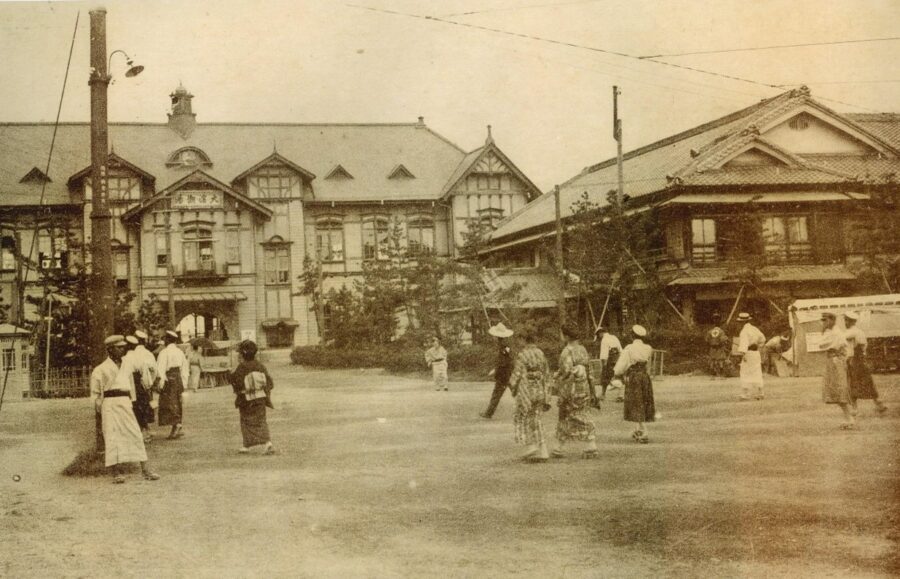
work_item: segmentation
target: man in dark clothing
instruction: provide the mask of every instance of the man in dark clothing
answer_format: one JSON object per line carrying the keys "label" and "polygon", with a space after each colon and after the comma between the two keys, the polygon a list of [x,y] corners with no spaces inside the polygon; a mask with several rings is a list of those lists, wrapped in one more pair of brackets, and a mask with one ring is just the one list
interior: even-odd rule
{"label": "man in dark clothing", "polygon": [[488,333],[498,339],[498,355],[496,365],[493,372],[494,376],[495,384],[487,409],[480,416],[486,419],[491,419],[505,391],[509,386],[509,382],[513,367],[513,358],[511,349],[508,344],[508,338],[513,335],[513,331],[507,327],[501,322],[489,329]]}

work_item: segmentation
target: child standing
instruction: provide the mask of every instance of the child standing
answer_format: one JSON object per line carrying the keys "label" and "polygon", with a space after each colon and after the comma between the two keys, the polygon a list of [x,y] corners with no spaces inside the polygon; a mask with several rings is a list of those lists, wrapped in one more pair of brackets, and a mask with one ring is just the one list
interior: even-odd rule
{"label": "child standing", "polygon": [[264,446],[263,454],[269,455],[274,453],[266,418],[266,407],[273,408],[270,397],[270,393],[273,387],[273,381],[264,365],[255,359],[258,347],[252,340],[244,340],[238,347],[242,360],[229,378],[236,396],[235,404],[240,414],[240,423],[243,440],[243,446],[239,449],[239,453],[248,453],[253,446]]}
{"label": "child standing", "polygon": [[447,352],[440,342],[439,337],[435,336],[431,340],[431,346],[425,353],[425,357],[426,363],[430,365],[432,369],[435,390],[448,390],[448,373]]}

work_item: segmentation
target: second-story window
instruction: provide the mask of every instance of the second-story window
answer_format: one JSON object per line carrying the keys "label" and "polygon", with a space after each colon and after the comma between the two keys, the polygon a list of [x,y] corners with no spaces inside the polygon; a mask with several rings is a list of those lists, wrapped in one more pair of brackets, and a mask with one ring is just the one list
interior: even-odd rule
{"label": "second-story window", "polygon": [[697,219],[692,219],[692,260],[696,263],[707,263],[716,261],[716,224],[715,220],[708,218],[699,218]]}
{"label": "second-story window", "polygon": [[316,225],[316,250],[319,261],[326,262],[340,262],[344,260],[343,224],[340,218],[332,217],[328,217],[317,220]]}
{"label": "second-story window", "polygon": [[808,234],[807,216],[789,216],[785,217],[773,216],[763,218],[763,237],[766,255],[776,260],[793,261],[800,261],[809,259],[812,255],[812,249]]}
{"label": "second-story window", "polygon": [[413,216],[408,220],[407,225],[408,249],[411,254],[430,253],[434,251],[434,220],[429,216]]}
{"label": "second-story window", "polygon": [[389,233],[389,221],[387,217],[380,217],[377,216],[364,218],[362,225],[363,259],[387,259],[387,249]]}
{"label": "second-story window", "polygon": [[213,255],[213,244],[212,233],[209,228],[197,228],[185,229],[183,237],[184,267],[185,272],[214,271],[215,267]]}
{"label": "second-story window", "polygon": [[240,230],[235,228],[225,230],[226,253],[226,262],[228,267],[229,273],[240,273],[241,254],[240,235]]}
{"label": "second-story window", "polygon": [[5,271],[14,271],[16,268],[16,260],[15,256],[16,244],[15,238],[11,236],[4,236],[0,242],[0,270]]}
{"label": "second-story window", "polygon": [[139,202],[141,197],[140,180],[132,176],[109,176],[107,179],[107,190],[108,200],[112,202],[123,201],[123,202],[132,201]]}
{"label": "second-story window", "polygon": [[290,246],[285,244],[265,248],[264,253],[265,275],[265,283],[269,285],[290,283]]}
{"label": "second-story window", "polygon": [[64,230],[53,228],[48,229],[41,229],[38,233],[38,248],[39,266],[44,269],[55,269],[68,267],[68,255],[66,233]]}
{"label": "second-story window", "polygon": [[273,198],[288,198],[299,194],[299,177],[291,171],[280,167],[264,167],[248,178],[248,186],[251,197],[264,199]]}

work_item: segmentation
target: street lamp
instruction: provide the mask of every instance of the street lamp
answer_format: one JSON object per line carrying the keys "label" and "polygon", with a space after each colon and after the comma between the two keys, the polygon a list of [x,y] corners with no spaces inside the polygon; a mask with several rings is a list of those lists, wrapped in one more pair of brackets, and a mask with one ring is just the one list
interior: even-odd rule
{"label": "street lamp", "polygon": [[116,50],[107,57],[106,50],[106,10],[101,8],[90,11],[90,60],[91,70],[89,79],[91,116],[90,130],[91,150],[91,181],[92,195],[91,226],[92,245],[91,252],[91,282],[92,362],[98,365],[105,357],[104,338],[112,333],[115,301],[111,248],[111,216],[108,203],[107,189],[108,133],[107,106],[107,92],[111,78],[107,71],[113,55],[120,53],[125,57],[128,67],[125,77],[134,77],[143,70],[143,66],[135,66],[125,51]]}

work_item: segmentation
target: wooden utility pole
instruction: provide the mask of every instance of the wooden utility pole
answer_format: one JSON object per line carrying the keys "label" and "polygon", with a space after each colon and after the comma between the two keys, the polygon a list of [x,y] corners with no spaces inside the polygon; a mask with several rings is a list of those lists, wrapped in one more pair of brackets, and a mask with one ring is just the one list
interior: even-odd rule
{"label": "wooden utility pole", "polygon": [[613,114],[614,118],[613,131],[613,136],[617,143],[617,186],[616,197],[617,203],[621,209],[624,200],[624,180],[623,161],[622,138],[622,122],[618,116],[618,97],[621,93],[617,86],[613,86]]}
{"label": "wooden utility pole", "polygon": [[557,184],[554,189],[556,237],[555,236],[556,262],[556,268],[559,280],[559,294],[557,299],[558,319],[560,329],[564,326],[566,319],[565,289],[566,285],[563,257],[563,231],[561,213],[560,187]]}
{"label": "wooden utility pole", "polygon": [[106,183],[108,152],[107,93],[110,77],[107,72],[106,27],[106,9],[90,10],[90,59],[91,71],[89,79],[91,120],[90,124],[92,201],[91,222],[92,247],[91,251],[92,291],[91,334],[92,357],[94,365],[101,363],[105,356],[104,339],[113,331],[114,301],[111,246],[111,216],[108,204]]}
{"label": "wooden utility pole", "polygon": [[[169,329],[175,330],[176,322],[174,287],[174,263],[172,245],[171,208],[166,210],[165,217],[167,269],[168,310]],[[169,202],[171,204],[171,197]]]}

